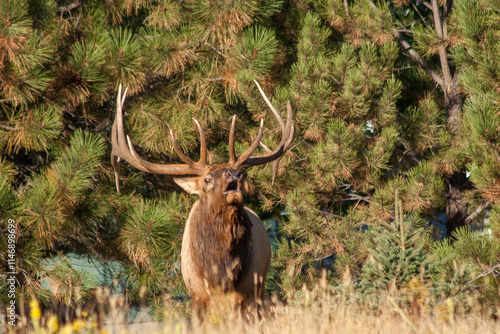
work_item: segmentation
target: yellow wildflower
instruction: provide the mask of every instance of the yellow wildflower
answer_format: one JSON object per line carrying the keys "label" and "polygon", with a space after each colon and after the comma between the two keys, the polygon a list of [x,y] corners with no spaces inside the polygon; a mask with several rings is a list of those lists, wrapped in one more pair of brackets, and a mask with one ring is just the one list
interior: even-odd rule
{"label": "yellow wildflower", "polygon": [[79,319],[75,319],[72,324],[73,331],[78,332],[85,328],[86,326],[85,322],[83,320]]}
{"label": "yellow wildflower", "polygon": [[41,318],[41,311],[40,306],[37,299],[31,299],[29,303],[30,309],[30,313],[31,317],[37,320]]}
{"label": "yellow wildflower", "polygon": [[59,330],[59,325],[57,317],[55,315],[51,315],[48,319],[46,324],[48,329],[49,329],[49,333],[53,333]]}
{"label": "yellow wildflower", "polygon": [[61,329],[60,334],[72,334],[73,332],[73,330],[71,324],[67,324]]}
{"label": "yellow wildflower", "polygon": [[216,315],[212,314],[210,314],[209,317],[209,321],[210,321],[215,324],[217,324],[219,321],[218,317]]}

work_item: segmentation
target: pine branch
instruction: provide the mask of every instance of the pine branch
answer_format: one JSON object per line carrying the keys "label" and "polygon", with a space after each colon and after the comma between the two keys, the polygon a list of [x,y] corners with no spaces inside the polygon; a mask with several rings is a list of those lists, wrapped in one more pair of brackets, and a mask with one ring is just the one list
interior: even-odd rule
{"label": "pine branch", "polygon": [[422,1],[422,4],[429,9],[432,10],[432,7],[430,3],[425,1]]}
{"label": "pine branch", "polygon": [[418,9],[419,8],[412,3],[412,5],[414,9],[417,13],[426,27],[430,29],[431,28],[430,25],[429,25],[424,17]]}
{"label": "pine branch", "polygon": [[77,1],[69,5],[60,7],[59,6],[58,11],[62,13],[67,11],[68,12],[79,7],[83,4],[81,1]]}
{"label": "pine branch", "polygon": [[[450,85],[452,79],[447,57],[446,47],[441,43],[439,47],[439,54],[443,76],[444,83],[446,86]],[[444,41],[447,37],[444,33],[443,25],[441,19],[439,10],[439,6],[437,0],[432,0],[432,8],[435,28],[437,35],[440,39]],[[445,22],[446,18],[442,21]]]}
{"label": "pine branch", "polygon": [[411,47],[409,43],[403,36],[399,30],[394,30],[395,37],[399,40],[404,49],[409,53],[411,59],[418,63],[420,66],[435,82],[442,87],[444,87],[444,81],[442,77],[430,68],[423,58]]}
{"label": "pine branch", "polygon": [[353,200],[364,201],[370,204],[372,203],[372,202],[368,196],[363,196],[351,193],[347,195],[349,200]]}
{"label": "pine branch", "polygon": [[398,137],[398,141],[402,144],[405,149],[405,150],[403,153],[404,155],[408,157],[416,164],[418,164],[420,161],[419,157],[418,159],[418,154],[410,144],[408,141],[401,137]]}
{"label": "pine branch", "polygon": [[437,35],[440,39],[442,39],[446,36],[443,35],[443,31],[441,21],[439,10],[439,6],[437,0],[432,0],[432,9],[434,21],[435,28]]}
{"label": "pine branch", "polygon": [[220,51],[220,50],[216,48],[212,45],[206,42],[205,41],[204,45],[208,46],[213,50],[223,57],[226,58],[228,57]]}
{"label": "pine branch", "polygon": [[20,127],[14,127],[8,126],[1,124],[0,123],[0,128],[1,128],[8,131],[15,131],[20,129]]}
{"label": "pine branch", "polygon": [[[446,50],[444,47],[440,47],[440,54],[441,62],[444,78],[442,78],[439,74],[432,70],[422,57],[413,49],[409,43],[402,34],[403,30],[397,30],[393,30],[395,36],[400,42],[404,49],[408,52],[411,59],[418,63],[423,70],[439,85],[445,90],[445,84],[449,84],[451,80],[447,81],[450,71],[447,60],[447,58],[443,60],[441,53],[441,48],[444,50],[444,56],[446,56]],[[439,23],[439,25],[436,24],[436,29],[440,38],[443,39],[443,36],[441,22],[439,15],[439,8],[437,8],[437,12],[438,18],[434,14],[435,22]],[[432,6],[424,1],[423,4],[433,11],[433,6]],[[435,1],[437,6],[436,0],[432,0],[434,5]],[[428,25],[427,24],[424,19],[424,24]],[[391,22],[392,20],[392,14],[391,16]]]}
{"label": "pine branch", "polygon": [[496,277],[498,275],[500,275],[500,271],[496,269],[500,269],[500,264],[496,264],[496,265],[492,267],[488,270],[486,270],[482,273],[465,284],[465,286],[469,286],[470,285],[477,280],[481,278],[490,274],[492,274]]}
{"label": "pine branch", "polygon": [[343,2],[345,10],[346,15],[349,19],[350,17],[348,2],[349,1],[345,0]]}
{"label": "pine branch", "polygon": [[483,204],[479,205],[470,215],[466,217],[465,222],[468,224],[472,222],[474,220],[486,209],[490,206],[491,202],[490,200],[486,200]]}

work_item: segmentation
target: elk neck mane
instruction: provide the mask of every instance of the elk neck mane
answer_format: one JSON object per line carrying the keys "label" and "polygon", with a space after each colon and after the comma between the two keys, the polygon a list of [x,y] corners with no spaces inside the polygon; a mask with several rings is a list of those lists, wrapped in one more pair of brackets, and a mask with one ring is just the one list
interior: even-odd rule
{"label": "elk neck mane", "polygon": [[238,206],[229,205],[210,206],[207,200],[202,197],[198,206],[198,212],[194,215],[190,224],[192,242],[190,246],[194,261],[199,269],[199,275],[209,282],[218,282],[226,291],[231,285],[237,286],[244,270],[251,261],[251,254],[250,245],[252,224],[242,204]]}

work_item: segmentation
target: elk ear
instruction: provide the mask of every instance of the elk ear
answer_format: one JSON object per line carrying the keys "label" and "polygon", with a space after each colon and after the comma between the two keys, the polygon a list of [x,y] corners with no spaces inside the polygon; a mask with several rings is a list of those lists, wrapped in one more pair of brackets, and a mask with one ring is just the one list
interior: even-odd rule
{"label": "elk ear", "polygon": [[183,190],[190,194],[195,195],[200,195],[197,182],[198,177],[188,177],[186,178],[175,178],[173,179],[176,184],[180,186]]}

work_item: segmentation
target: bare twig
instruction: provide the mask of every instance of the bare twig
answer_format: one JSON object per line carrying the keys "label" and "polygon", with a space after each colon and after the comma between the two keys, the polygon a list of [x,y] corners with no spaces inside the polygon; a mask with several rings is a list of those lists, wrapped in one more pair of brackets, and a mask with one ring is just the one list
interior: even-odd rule
{"label": "bare twig", "polygon": [[82,3],[81,1],[77,1],[67,6],[63,6],[58,8],[58,11],[63,12],[70,12],[72,10],[77,8],[82,5]]}
{"label": "bare twig", "polygon": [[349,199],[349,200],[353,200],[364,201],[370,204],[372,203],[372,202],[368,196],[362,196],[357,194],[351,193],[347,195]]}
{"label": "bare twig", "polygon": [[485,202],[480,205],[467,217],[466,216],[465,222],[468,224],[472,222],[474,220],[486,209],[490,206],[491,202],[490,200],[486,200]]}
{"label": "bare twig", "polygon": [[[441,43],[439,47],[439,55],[441,64],[441,68],[443,73],[443,82],[445,86],[450,85],[452,78],[447,56],[446,47]],[[443,41],[447,39],[447,37],[443,31],[443,26],[439,10],[439,5],[437,0],[432,0],[432,8],[434,20],[435,29],[438,37]],[[445,90],[447,87],[442,86]],[[444,17],[444,22],[446,19]]]}
{"label": "bare twig", "polygon": [[429,9],[432,10],[432,7],[430,3],[425,1],[422,1],[422,4]]}
{"label": "bare twig", "polygon": [[500,264],[497,264],[480,274],[465,284],[465,286],[469,286],[470,285],[475,281],[481,278],[491,274],[496,277],[498,275],[500,275],[500,271],[497,269],[500,269]]}
{"label": "bare twig", "polygon": [[305,158],[301,158],[294,161],[294,163],[296,163],[309,160],[309,157],[303,157]]}
{"label": "bare twig", "polygon": [[79,26],[83,15],[84,9],[83,4],[83,0],[81,1],[82,5],[79,9],[79,12],[75,26],[75,29],[78,30],[79,30]]}
{"label": "bare twig", "polygon": [[431,69],[425,61],[410,45],[403,36],[398,30],[394,30],[395,35],[398,39],[403,47],[409,54],[410,58],[419,64],[420,66],[435,82],[442,87],[444,87],[444,82],[442,77],[437,73]]}
{"label": "bare twig", "polygon": [[205,42],[204,45],[209,46],[209,47],[220,55],[224,57],[224,58],[228,57],[226,55],[222,53],[219,49],[215,48],[214,46],[210,44]]}
{"label": "bare twig", "polygon": [[329,212],[325,210],[319,210],[315,209],[323,215],[327,217],[331,217],[332,218],[344,220],[345,218],[345,217],[335,214]]}
{"label": "bare twig", "polygon": [[330,253],[332,254],[323,255],[318,257],[313,260],[315,261],[323,261],[323,260],[336,255],[334,254],[336,253]]}
{"label": "bare twig", "polygon": [[348,1],[346,0],[343,1],[346,15],[349,18],[350,17],[348,5]]}
{"label": "bare twig", "polygon": [[412,5],[414,9],[417,13],[426,27],[430,29],[431,29],[430,25],[427,22],[423,16],[415,5],[416,4],[412,4]]}
{"label": "bare twig", "polygon": [[210,82],[212,82],[223,81],[227,79],[227,77],[216,77],[218,78],[206,79]]}
{"label": "bare twig", "polygon": [[1,128],[8,131],[15,131],[21,129],[18,127],[13,127],[1,124],[0,123],[0,128]]}
{"label": "bare twig", "polygon": [[413,35],[415,33],[412,30],[408,29],[397,29],[397,32],[402,33]]}
{"label": "bare twig", "polygon": [[404,66],[406,67],[397,68],[393,68],[394,71],[402,71],[412,69],[416,69],[420,67],[416,66]]}
{"label": "bare twig", "polygon": [[301,142],[307,146],[307,147],[311,148],[315,147],[310,143],[305,140],[306,139],[301,138]]}
{"label": "bare twig", "polygon": [[418,159],[418,154],[404,138],[398,137],[398,141],[402,144],[405,149],[405,150],[403,153],[415,163],[418,164],[420,161],[419,157]]}

